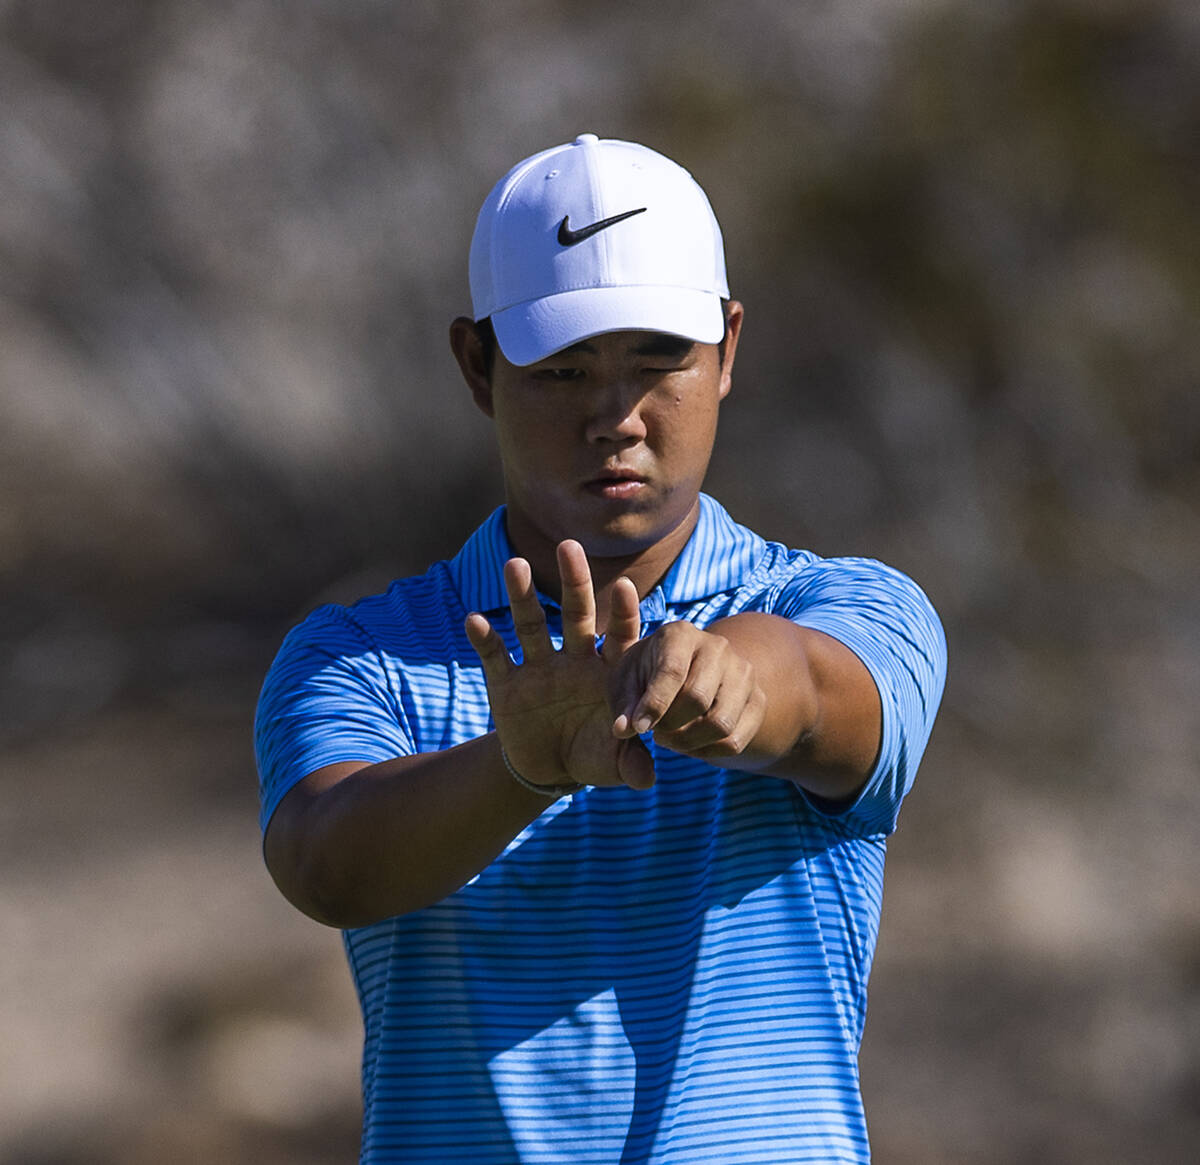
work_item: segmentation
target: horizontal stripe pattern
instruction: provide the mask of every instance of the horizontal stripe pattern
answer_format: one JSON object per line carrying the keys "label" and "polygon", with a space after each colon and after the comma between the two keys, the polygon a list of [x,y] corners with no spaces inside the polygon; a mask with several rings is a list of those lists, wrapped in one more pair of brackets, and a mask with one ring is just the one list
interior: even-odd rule
{"label": "horizontal stripe pattern", "polygon": [[[862,657],[879,689],[884,709],[883,747],[874,774],[853,806],[828,814],[785,781],[728,772],[655,748],[656,785],[652,790],[588,789],[555,803],[467,886],[431,908],[343,935],[364,1015],[364,1162],[521,1163],[865,1162],[870,1157],[856,1070],[869,971],[878,930],[886,840],[921,758],[945,681],[945,643],[936,615],[919,589],[901,574],[869,559],[824,559],[762,540],[704,495],[697,529],[669,573],[642,605],[647,623],[683,618],[701,626],[742,611],[771,611],[836,637]],[[287,637],[264,685],[255,726],[263,828],[282,797],[305,773],[338,760],[368,761],[453,746],[491,729],[483,674],[461,628],[468,610],[485,610],[515,653],[500,569],[510,552],[501,509],[489,517],[456,557],[351,607],[321,607]],[[543,596],[556,635],[558,609]]]}

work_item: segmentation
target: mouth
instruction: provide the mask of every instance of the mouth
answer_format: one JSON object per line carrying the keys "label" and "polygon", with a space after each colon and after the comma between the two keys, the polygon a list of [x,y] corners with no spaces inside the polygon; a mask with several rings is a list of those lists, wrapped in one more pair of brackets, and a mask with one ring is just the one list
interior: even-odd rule
{"label": "mouth", "polygon": [[595,477],[585,482],[582,488],[587,492],[596,496],[616,500],[629,500],[637,497],[647,486],[647,477],[632,470],[618,468],[604,470]]}

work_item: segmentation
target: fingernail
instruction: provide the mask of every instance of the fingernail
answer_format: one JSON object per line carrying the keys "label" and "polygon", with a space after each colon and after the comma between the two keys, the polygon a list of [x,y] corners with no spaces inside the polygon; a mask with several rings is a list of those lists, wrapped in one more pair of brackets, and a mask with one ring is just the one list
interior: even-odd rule
{"label": "fingernail", "polygon": [[635,730],[638,734],[643,734],[649,731],[651,724],[650,717],[643,716],[636,721],[634,726]]}

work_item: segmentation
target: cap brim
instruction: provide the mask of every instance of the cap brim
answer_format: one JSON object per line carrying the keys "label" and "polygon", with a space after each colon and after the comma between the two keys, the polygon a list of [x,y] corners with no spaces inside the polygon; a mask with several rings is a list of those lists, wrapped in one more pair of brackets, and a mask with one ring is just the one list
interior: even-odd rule
{"label": "cap brim", "polygon": [[707,343],[717,343],[724,337],[725,323],[721,297],[713,292],[676,287],[590,287],[562,292],[493,313],[491,320],[500,349],[510,363],[520,366],[532,364],[585,339],[610,332],[630,330],[660,332]]}

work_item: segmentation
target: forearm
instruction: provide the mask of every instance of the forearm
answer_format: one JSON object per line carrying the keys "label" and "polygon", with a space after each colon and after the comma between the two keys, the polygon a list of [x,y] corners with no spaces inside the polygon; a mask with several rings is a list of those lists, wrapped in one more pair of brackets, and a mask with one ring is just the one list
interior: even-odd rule
{"label": "forearm", "polygon": [[707,630],[723,637],[754,666],[756,679],[767,696],[762,724],[743,751],[720,762],[726,767],[793,779],[818,795],[834,799],[851,795],[869,775],[879,750],[882,716],[878,693],[865,665],[844,645],[821,632],[798,626],[782,616],[756,612],[733,616],[713,623]]}
{"label": "forearm", "polygon": [[335,765],[311,775],[285,797],[268,828],[265,844],[266,861],[281,891],[299,909],[321,922],[342,928],[361,926],[433,904],[453,893],[494,860],[517,834],[553,801],[520,787],[505,770],[495,732],[448,750],[397,758],[365,767]]}

